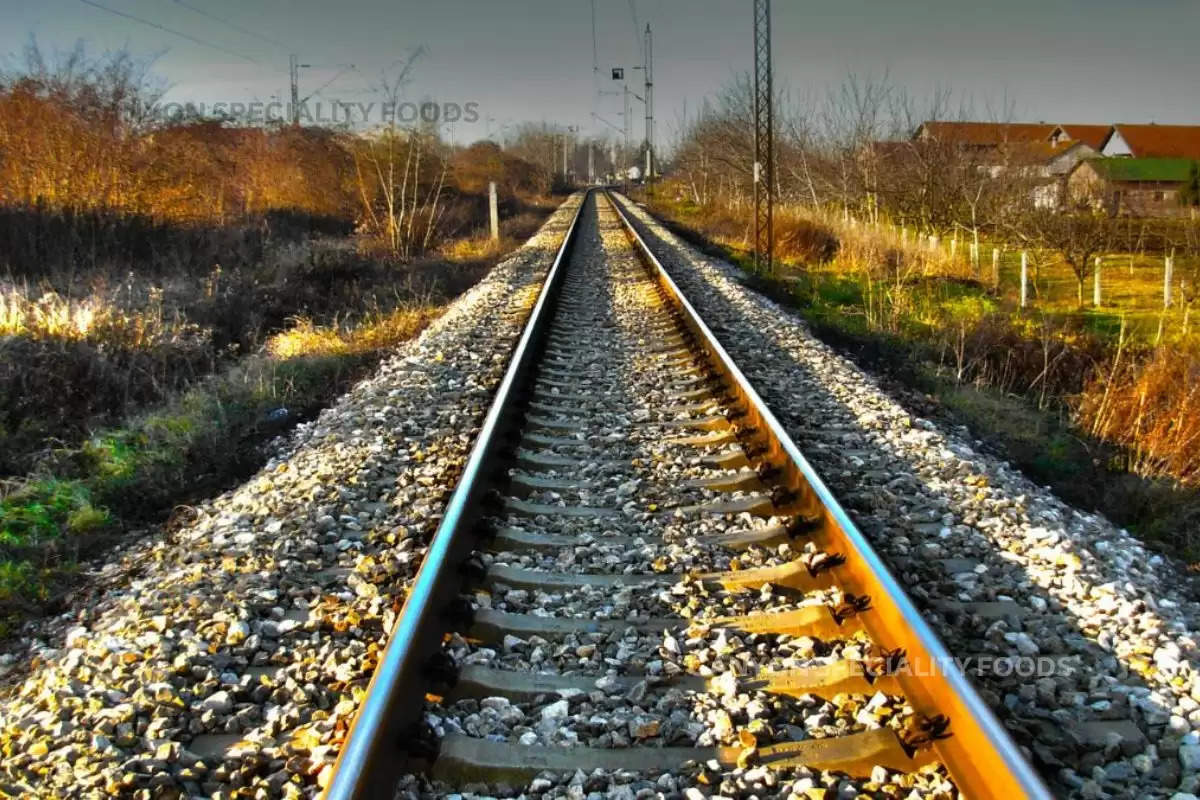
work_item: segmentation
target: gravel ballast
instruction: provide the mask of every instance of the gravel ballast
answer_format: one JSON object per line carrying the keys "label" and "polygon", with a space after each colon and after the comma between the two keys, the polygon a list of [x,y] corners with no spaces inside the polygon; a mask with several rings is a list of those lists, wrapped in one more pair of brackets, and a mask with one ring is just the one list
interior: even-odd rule
{"label": "gravel ballast", "polygon": [[[1000,460],[984,453],[963,427],[950,430],[909,413],[870,376],[814,337],[796,314],[744,286],[738,269],[698,252],[633,203],[621,199],[645,239],[885,559],[955,654],[975,658],[977,685],[1059,794],[1083,797],[1192,797],[1200,786],[1200,686],[1196,678],[1200,608],[1178,563],[1154,553],[1103,517],[1071,507]],[[995,602],[996,615],[958,613],[955,602]]]}
{"label": "gravel ballast", "polygon": [[[68,613],[41,622],[22,659],[0,659],[0,794],[21,797],[314,797],[325,780],[398,609],[577,202],[576,195],[524,246],[451,306],[447,313],[316,420],[297,429],[250,482],[197,508],[193,521],[148,539],[95,567]],[[697,252],[635,206],[628,206],[643,235],[955,653],[975,659],[977,685],[1059,794],[1088,798],[1193,797],[1200,787],[1200,689],[1195,680],[1200,606],[1189,597],[1177,563],[1151,552],[1102,517],[1072,508],[990,455],[962,429],[949,430],[909,413],[866,374],[814,338],[795,314],[743,286],[736,269]],[[693,775],[544,775],[512,795],[585,798],[745,796],[850,797],[855,787],[819,774],[780,777],[752,768],[707,784]],[[637,570],[662,560],[670,571],[724,567],[722,553],[705,551],[665,525],[664,543],[639,552],[605,546],[605,527],[583,519],[578,525],[595,543],[571,556],[591,572]],[[525,670],[540,646],[548,663],[605,679],[605,658],[626,649],[670,663],[668,641],[617,637],[610,642],[514,643],[479,660]],[[671,596],[542,595],[502,597],[513,608],[568,616],[588,611],[616,617],[657,611]],[[602,691],[587,712],[593,735],[634,737],[683,708],[690,718],[720,710],[674,697],[634,718],[614,709]],[[641,503],[655,496],[652,474],[635,487],[597,472],[598,493]],[[529,568],[562,568],[548,560],[498,552],[499,562]],[[481,724],[528,710],[458,708]],[[685,644],[679,656],[728,650],[714,636]],[[998,611],[988,616],[961,612],[954,603],[987,601]],[[404,795],[443,796],[415,777],[400,788]],[[813,727],[836,721],[835,709],[813,706]],[[680,463],[665,479],[703,474],[695,465]],[[467,659],[480,649],[458,640],[450,650]],[[802,643],[790,642],[784,657],[808,657]]]}
{"label": "gravel ballast", "polygon": [[[494,574],[473,592],[477,613],[517,614],[540,620],[616,621],[617,625],[515,634],[500,618],[468,637],[451,635],[446,651],[463,667],[490,669],[485,691],[449,688],[449,697],[427,704],[426,722],[451,750],[464,738],[514,746],[511,763],[545,763],[551,752],[578,759],[574,768],[511,785],[455,782],[456,775],[496,776],[490,767],[447,769],[443,783],[403,782],[397,798],[456,796],[766,798],[879,796],[949,800],[958,794],[943,768],[908,760],[898,744],[910,732],[915,712],[904,698],[881,690],[791,694],[761,690],[748,683],[774,671],[868,660],[874,645],[847,617],[845,629],[752,632],[739,626],[746,616],[762,621],[775,612],[839,608],[847,601],[838,588],[791,588],[769,584],[738,592],[694,574],[819,560],[813,544],[798,540],[736,550],[723,545],[733,532],[787,526],[786,511],[770,499],[779,486],[757,480],[730,483],[734,475],[765,465],[748,459],[725,415],[735,410],[723,397],[686,405],[682,397],[706,382],[698,353],[674,343],[682,331],[605,200],[597,197],[596,208],[587,207],[548,335],[547,356],[531,381],[529,409],[520,425],[512,483],[485,527],[571,542],[539,552],[486,549],[476,556]],[[765,769],[754,760],[769,745],[860,735],[892,731],[898,772],[870,763],[848,775],[815,767]],[[617,768],[593,769],[587,752],[625,751],[652,774]],[[718,746],[740,750],[738,763],[723,763],[703,749],[690,765],[677,755],[654,755],[663,747],[712,748]],[[557,689],[507,696],[503,692],[529,673],[566,678]],[[720,507],[753,497],[756,511],[721,512]],[[604,586],[572,583],[567,576],[612,577]],[[688,483],[719,478],[728,486],[721,491]],[[520,585],[506,584],[506,570],[524,570]],[[741,466],[710,467],[722,452]]]}
{"label": "gravel ballast", "polygon": [[360,695],[473,439],[581,195],[575,195],[528,242],[450,306],[442,317],[312,422],[299,427],[264,467],[244,485],[196,508],[193,522],[147,539],[95,567],[69,613],[40,622],[38,635],[25,642],[28,659],[0,662],[0,673],[9,683],[0,702],[0,795],[19,797],[312,797],[326,780]]}

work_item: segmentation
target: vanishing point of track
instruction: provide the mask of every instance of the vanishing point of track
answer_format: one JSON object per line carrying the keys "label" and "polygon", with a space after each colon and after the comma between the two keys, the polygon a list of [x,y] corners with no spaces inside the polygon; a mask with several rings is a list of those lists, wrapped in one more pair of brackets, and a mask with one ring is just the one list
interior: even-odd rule
{"label": "vanishing point of track", "polygon": [[[721,771],[754,765],[777,771],[801,765],[878,783],[879,772],[920,776],[905,787],[946,776],[965,797],[1049,797],[1045,787],[870,546],[614,202],[605,192],[592,191],[578,208],[344,745],[326,796],[333,799],[390,797],[402,773],[427,772],[448,786],[523,782],[543,771],[670,772],[681,769],[719,783]],[[587,721],[573,728],[561,722],[583,709]]]}

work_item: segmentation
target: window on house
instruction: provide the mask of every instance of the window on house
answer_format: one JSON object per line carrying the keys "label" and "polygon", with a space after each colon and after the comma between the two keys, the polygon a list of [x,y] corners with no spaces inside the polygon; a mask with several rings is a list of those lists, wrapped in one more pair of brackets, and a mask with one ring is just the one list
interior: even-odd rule
{"label": "window on house", "polygon": [[1165,199],[1165,192],[1161,191],[1154,191],[1153,194],[1153,198],[1155,202],[1163,202]]}

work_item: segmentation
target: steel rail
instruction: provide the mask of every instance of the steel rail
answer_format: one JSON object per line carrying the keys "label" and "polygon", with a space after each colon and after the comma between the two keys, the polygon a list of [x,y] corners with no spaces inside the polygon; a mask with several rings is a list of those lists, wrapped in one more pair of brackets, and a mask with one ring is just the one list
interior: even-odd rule
{"label": "steel rail", "polygon": [[437,530],[434,535],[334,767],[333,776],[324,796],[329,800],[362,800],[391,797],[404,769],[412,742],[404,739],[414,735],[424,710],[422,698],[432,657],[439,650],[446,627],[445,614],[457,596],[457,586],[451,578],[475,544],[466,535],[479,518],[481,501],[491,479],[484,471],[495,451],[504,445],[502,440],[517,404],[513,402],[529,371],[536,364],[567,260],[572,252],[582,212],[591,198],[587,192],[575,212],[501,382]]}
{"label": "steel rail", "polygon": [[784,485],[800,492],[804,505],[820,519],[817,529],[804,534],[825,551],[847,553],[846,563],[834,569],[838,584],[847,592],[870,597],[871,611],[860,616],[877,645],[905,650],[908,669],[901,669],[896,677],[915,710],[928,716],[944,715],[950,719],[949,737],[933,741],[934,748],[960,791],[968,798],[1048,798],[1052,796],[1006,730],[958,667],[957,662],[815,470],[660,262],[617,201],[608,196],[637,252],[652,269],[662,287],[680,308],[684,322],[746,408],[751,426],[757,430],[769,452],[765,458],[785,471]]}

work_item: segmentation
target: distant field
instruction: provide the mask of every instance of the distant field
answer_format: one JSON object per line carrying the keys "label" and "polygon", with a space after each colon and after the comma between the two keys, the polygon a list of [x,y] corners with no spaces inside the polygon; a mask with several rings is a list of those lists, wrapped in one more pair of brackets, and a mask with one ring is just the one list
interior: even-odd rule
{"label": "distant field", "polygon": [[[1158,338],[1160,323],[1164,340],[1197,337],[1197,321],[1184,304],[1187,276],[1200,275],[1200,260],[1177,254],[1174,262],[1171,307],[1164,308],[1164,256],[1155,254],[1119,252],[1103,254],[1101,266],[1101,306],[1093,307],[1093,280],[1090,270],[1084,286],[1084,307],[1078,308],[1076,275],[1057,253],[1028,251],[1028,311],[1060,316],[1082,317],[1085,327],[1100,336],[1119,336],[1123,316],[1127,335],[1145,343],[1152,343]],[[978,280],[997,310],[1016,311],[1020,306],[1021,249],[981,237],[978,275],[970,263],[969,236],[958,239],[955,273],[972,280]],[[998,290],[992,287],[992,249],[1000,249]],[[837,262],[824,266],[806,265],[808,270],[845,273],[845,266]],[[949,258],[950,244],[948,238],[937,245],[943,256]]]}

